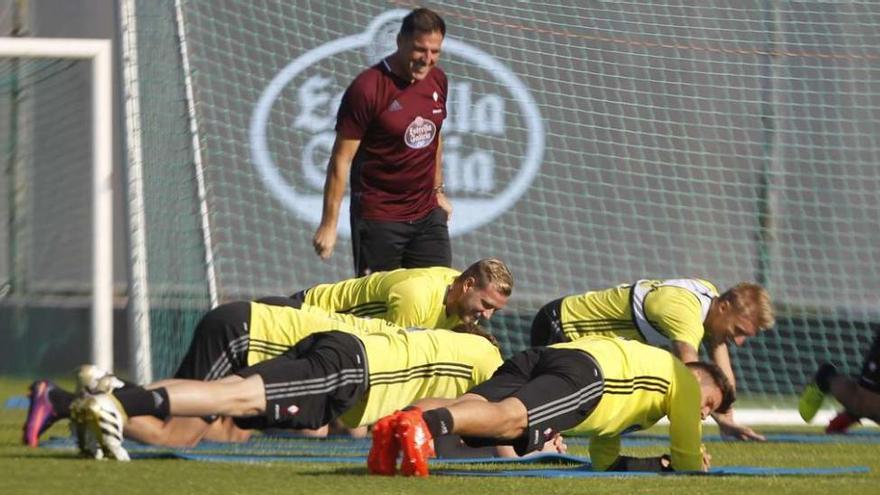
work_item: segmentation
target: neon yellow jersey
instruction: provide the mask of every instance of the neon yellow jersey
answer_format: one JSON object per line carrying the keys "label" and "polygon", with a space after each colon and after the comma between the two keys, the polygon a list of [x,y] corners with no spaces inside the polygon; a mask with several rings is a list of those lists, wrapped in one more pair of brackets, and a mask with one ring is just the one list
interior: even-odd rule
{"label": "neon yellow jersey", "polygon": [[700,470],[702,466],[701,441],[701,391],[696,377],[682,362],[666,351],[631,340],[603,337],[585,337],[572,342],[551,345],[555,348],[577,349],[588,353],[595,359],[603,373],[604,387],[602,398],[588,417],[571,431],[590,435],[590,456],[595,470],[605,470],[613,464],[620,452],[620,434],[648,428],[665,416],[669,417],[672,467],[677,470]]}
{"label": "neon yellow jersey", "polygon": [[300,310],[319,316],[343,322],[359,331],[366,333],[387,332],[393,332],[404,328],[381,318],[357,317],[348,313],[335,313],[319,307],[307,304],[303,304]]}
{"label": "neon yellow jersey", "polygon": [[340,417],[348,427],[369,425],[386,415],[403,408],[422,398],[457,398],[474,386],[488,380],[502,361],[499,350],[484,337],[445,330],[403,330],[392,333],[375,333],[360,337],[365,349],[369,374],[369,388],[365,398]]}
{"label": "neon yellow jersey", "polygon": [[250,302],[251,311],[247,360],[248,366],[276,357],[306,337],[315,333],[337,330],[358,335],[365,335],[372,332],[393,332],[402,329],[381,319],[371,319],[357,318],[350,315],[332,313],[304,304],[301,309]]}
{"label": "neon yellow jersey", "polygon": [[445,267],[430,267],[432,268],[402,269],[385,272],[377,272],[367,276],[343,281],[331,284],[321,284],[308,289],[305,299],[305,303],[335,312],[385,319],[401,327],[446,328],[453,328],[461,322],[456,315],[447,315],[445,301],[447,289],[461,272]]}
{"label": "neon yellow jersey", "polygon": [[[561,320],[563,331],[570,340],[586,336],[596,336],[619,337],[645,342],[645,338],[636,325],[633,317],[631,285],[622,285],[614,288],[565,297],[561,304]],[[705,318],[700,300],[694,293],[681,287],[662,285],[665,280],[647,280],[640,282],[651,287],[644,299],[644,307],[645,317],[658,332],[670,340],[686,342],[698,350],[704,335],[703,322]],[[711,289],[717,297],[717,289],[707,281],[696,279]]]}

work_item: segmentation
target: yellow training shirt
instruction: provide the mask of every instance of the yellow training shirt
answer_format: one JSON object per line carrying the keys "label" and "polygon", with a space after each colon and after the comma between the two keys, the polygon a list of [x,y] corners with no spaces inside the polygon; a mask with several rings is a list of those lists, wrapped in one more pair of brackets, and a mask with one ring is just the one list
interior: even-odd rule
{"label": "yellow training shirt", "polygon": [[502,362],[499,350],[484,337],[445,330],[402,330],[391,333],[371,334],[359,337],[363,342],[367,359],[369,378],[369,388],[367,394],[357,405],[342,415],[341,419],[347,426],[352,427],[371,424],[386,415],[403,408],[420,399],[432,397],[441,398],[458,398],[474,386],[487,380]]}
{"label": "yellow training shirt", "polygon": [[[563,332],[571,340],[586,336],[597,336],[620,337],[645,342],[645,339],[637,327],[633,318],[631,285],[623,285],[610,289],[565,297],[561,304],[561,320]],[[686,342],[698,350],[704,335],[702,307],[699,298],[689,290],[679,287],[662,285],[665,280],[647,280],[640,283],[652,286],[644,299],[644,309],[646,317],[653,327],[670,340]],[[698,281],[710,288],[717,296],[717,289],[707,281]]]}
{"label": "yellow training shirt", "polygon": [[446,328],[453,328],[461,322],[456,315],[446,315],[445,301],[447,289],[461,272],[445,267],[432,267],[431,268],[403,269],[374,273],[366,276],[330,284],[321,284],[308,289],[305,299],[306,303],[334,312],[385,319],[401,327]]}
{"label": "yellow training shirt", "polygon": [[283,306],[277,306],[251,302],[250,306],[251,312],[249,334],[250,341],[247,356],[248,366],[276,357],[306,337],[315,333],[336,330],[359,335],[365,335],[372,332],[392,332],[402,329],[380,319],[357,318],[350,315],[332,313],[305,304],[299,309]]}
{"label": "yellow training shirt", "polygon": [[588,417],[571,431],[590,435],[590,457],[595,470],[607,470],[620,455],[620,435],[625,432],[647,429],[665,416],[669,417],[672,468],[681,471],[702,469],[701,438],[701,391],[696,377],[682,362],[666,351],[631,340],[603,337],[586,337],[570,342],[551,345],[556,348],[581,350],[591,355],[597,362],[603,374],[604,386],[602,398]]}

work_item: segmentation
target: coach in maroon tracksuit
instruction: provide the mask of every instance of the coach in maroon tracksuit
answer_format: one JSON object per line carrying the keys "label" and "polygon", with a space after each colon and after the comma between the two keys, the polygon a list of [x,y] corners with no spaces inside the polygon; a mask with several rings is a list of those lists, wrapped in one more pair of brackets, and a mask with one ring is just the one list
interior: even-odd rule
{"label": "coach in maroon tracksuit", "polygon": [[313,238],[315,251],[323,260],[330,256],[335,245],[339,210],[349,170],[352,184],[351,225],[355,270],[358,275],[404,267],[451,266],[451,250],[447,223],[452,207],[445,195],[442,178],[440,130],[446,114],[447,80],[445,73],[436,66],[445,33],[445,23],[439,15],[427,9],[415,9],[403,19],[395,52],[357,76],[345,93],[337,115],[336,136],[325,183],[322,220]]}

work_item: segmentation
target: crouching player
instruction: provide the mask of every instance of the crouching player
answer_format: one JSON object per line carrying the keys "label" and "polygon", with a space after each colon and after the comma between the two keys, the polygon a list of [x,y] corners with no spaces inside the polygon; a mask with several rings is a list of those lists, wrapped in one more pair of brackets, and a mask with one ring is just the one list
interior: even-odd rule
{"label": "crouching player", "polygon": [[[425,399],[406,409],[380,419],[373,427],[373,443],[368,459],[368,470],[374,474],[393,475],[396,471],[396,458],[402,452],[401,471],[404,475],[427,476],[427,458],[433,455],[430,440],[443,435],[460,434],[467,445],[509,444],[521,455],[540,447],[547,440],[566,430],[590,435],[590,456],[595,470],[628,471],[660,470],[703,471],[708,470],[710,458],[701,445],[701,421],[714,411],[727,411],[735,399],[733,389],[723,372],[714,364],[698,362],[684,364],[668,352],[638,342],[606,337],[586,337],[571,342],[526,350],[508,359],[489,380],[457,399]],[[670,419],[671,455],[653,458],[635,458],[620,455],[620,434],[650,427],[666,415]]]}
{"label": "crouching player", "polygon": [[234,417],[243,428],[263,428],[281,426],[288,428],[317,428],[339,417],[349,427],[368,425],[395,410],[424,397],[458,397],[472,387],[488,379],[502,361],[494,339],[474,325],[463,328],[479,335],[443,330],[410,330],[362,335],[331,331],[311,335],[277,357],[237,371],[232,375],[215,381],[175,380],[159,388],[127,387],[109,393],[86,396],[71,405],[72,414],[85,423],[96,437],[105,453],[118,460],[127,460],[128,456],[121,444],[123,427],[130,417],[202,417],[215,415]]}
{"label": "crouching player", "polygon": [[801,395],[799,402],[799,413],[806,422],[810,422],[815,416],[822,404],[826,394],[830,394],[844,406],[845,410],[837,415],[826,429],[826,433],[844,433],[851,425],[859,422],[861,418],[867,418],[880,423],[880,325],[874,327],[875,333],[874,340],[866,356],[858,379],[854,380],[844,375],[839,374],[835,366],[829,363],[822,364],[817,371],[813,382],[807,385]]}

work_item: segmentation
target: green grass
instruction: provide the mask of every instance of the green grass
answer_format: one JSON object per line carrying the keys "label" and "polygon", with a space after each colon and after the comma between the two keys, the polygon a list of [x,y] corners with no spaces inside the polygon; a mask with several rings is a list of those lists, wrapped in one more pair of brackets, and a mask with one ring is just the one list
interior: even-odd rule
{"label": "green grass", "polygon": [[[463,478],[436,476],[424,479],[386,478],[367,476],[364,465],[268,463],[255,465],[214,463],[174,460],[138,460],[128,463],[79,459],[68,453],[45,449],[31,449],[19,445],[24,411],[0,409],[0,493],[5,494],[161,494],[289,494],[307,493],[311,495],[409,493],[448,495],[494,493],[600,493],[615,494],[690,493],[711,494],[772,493],[776,495],[803,493],[873,493],[880,484],[880,446],[853,444],[828,445],[719,443],[709,444],[715,466],[734,465],[800,467],[869,466],[869,474],[826,477],[686,477],[594,479],[563,479]],[[0,404],[10,396],[23,394],[27,383],[21,380],[0,379]],[[627,449],[634,455],[658,455],[662,448]],[[50,430],[47,435],[67,435],[67,425],[63,421]],[[583,447],[572,449],[572,454],[587,455]],[[816,431],[803,428],[790,428],[785,431]]]}

